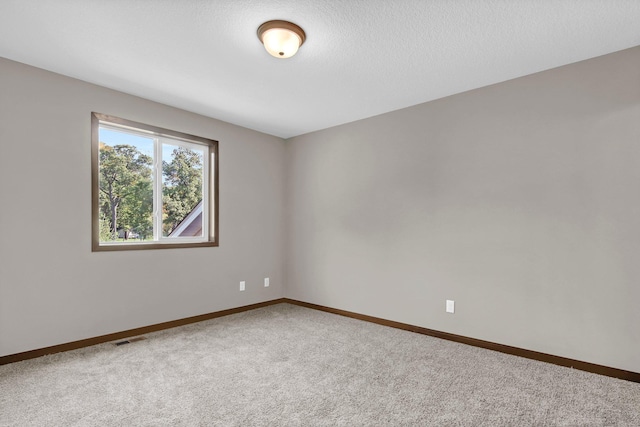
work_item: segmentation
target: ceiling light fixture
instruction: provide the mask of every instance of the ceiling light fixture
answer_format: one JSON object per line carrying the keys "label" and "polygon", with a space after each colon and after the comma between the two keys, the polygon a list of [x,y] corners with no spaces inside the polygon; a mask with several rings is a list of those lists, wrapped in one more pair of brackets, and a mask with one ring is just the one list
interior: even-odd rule
{"label": "ceiling light fixture", "polygon": [[304,30],[297,25],[287,21],[277,20],[273,20],[264,23],[258,28],[257,33],[258,37],[264,45],[268,53],[277,58],[288,58],[294,55],[305,41],[306,37]]}

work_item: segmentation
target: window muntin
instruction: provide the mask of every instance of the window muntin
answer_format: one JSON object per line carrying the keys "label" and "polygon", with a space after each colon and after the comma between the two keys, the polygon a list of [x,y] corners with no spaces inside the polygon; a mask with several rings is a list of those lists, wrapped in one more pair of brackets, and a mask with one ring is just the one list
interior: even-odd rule
{"label": "window muntin", "polygon": [[217,142],[212,140],[163,129],[93,112],[92,125],[93,231],[93,250],[141,249],[174,247],[217,246]]}

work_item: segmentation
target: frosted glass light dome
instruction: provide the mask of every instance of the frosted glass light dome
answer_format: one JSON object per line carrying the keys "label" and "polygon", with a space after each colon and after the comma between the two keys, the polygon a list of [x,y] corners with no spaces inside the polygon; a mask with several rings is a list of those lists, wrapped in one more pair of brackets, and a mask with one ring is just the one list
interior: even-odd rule
{"label": "frosted glass light dome", "polygon": [[296,54],[300,46],[304,43],[306,36],[303,30],[298,26],[292,23],[285,21],[267,21],[258,28],[258,36],[264,45],[268,53],[277,58],[288,58]]}

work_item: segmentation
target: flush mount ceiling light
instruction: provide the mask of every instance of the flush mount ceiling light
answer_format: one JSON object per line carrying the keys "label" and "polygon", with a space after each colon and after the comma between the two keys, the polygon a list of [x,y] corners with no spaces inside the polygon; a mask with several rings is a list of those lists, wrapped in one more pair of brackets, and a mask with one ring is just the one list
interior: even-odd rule
{"label": "flush mount ceiling light", "polygon": [[304,30],[297,25],[287,21],[277,20],[273,20],[264,23],[259,27],[257,33],[258,37],[264,45],[268,53],[277,58],[288,58],[294,55],[305,41],[306,37]]}

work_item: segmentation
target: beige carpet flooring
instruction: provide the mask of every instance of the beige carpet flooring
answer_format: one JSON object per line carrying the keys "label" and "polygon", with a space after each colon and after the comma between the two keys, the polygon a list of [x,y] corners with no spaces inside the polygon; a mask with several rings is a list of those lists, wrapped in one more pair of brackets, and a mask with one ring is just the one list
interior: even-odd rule
{"label": "beige carpet flooring", "polygon": [[640,426],[640,384],[624,381],[498,353],[287,304],[277,305],[147,335],[146,340],[120,346],[105,344],[0,367],[0,426],[487,426]]}

